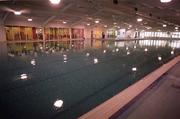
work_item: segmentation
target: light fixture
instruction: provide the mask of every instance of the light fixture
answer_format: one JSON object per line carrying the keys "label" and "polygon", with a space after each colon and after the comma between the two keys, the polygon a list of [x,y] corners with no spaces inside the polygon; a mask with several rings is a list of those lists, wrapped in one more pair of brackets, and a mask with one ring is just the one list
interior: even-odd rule
{"label": "light fixture", "polygon": [[167,3],[173,1],[171,0],[160,0],[161,3]]}
{"label": "light fixture", "polygon": [[60,0],[49,0],[51,3],[52,4],[56,5],[60,3],[62,1]]}
{"label": "light fixture", "polygon": [[54,106],[57,108],[61,108],[63,105],[63,101],[62,100],[58,100],[54,102]]}
{"label": "light fixture", "polygon": [[131,26],[133,25],[129,25],[129,28],[133,27]]}
{"label": "light fixture", "polygon": [[175,30],[178,30],[178,27],[175,27]]}
{"label": "light fixture", "polygon": [[16,15],[20,15],[23,14],[19,11],[15,11],[14,14]]}
{"label": "light fixture", "polygon": [[135,49],[138,47],[134,46],[134,50]]}
{"label": "light fixture", "polygon": [[144,20],[142,18],[138,18],[137,20],[138,22],[142,22]]}
{"label": "light fixture", "polygon": [[29,23],[31,21],[33,20],[30,18],[28,18]]}
{"label": "light fixture", "polygon": [[87,23],[87,26],[90,26],[90,23]]}
{"label": "light fixture", "polygon": [[63,20],[63,24],[66,24],[68,22],[64,21]]}
{"label": "light fixture", "polygon": [[106,53],[106,50],[104,50],[103,53]]}
{"label": "light fixture", "polygon": [[167,25],[165,24],[163,24],[163,27],[167,27]]}
{"label": "light fixture", "polygon": [[115,22],[112,24],[116,25],[118,23]]}
{"label": "light fixture", "polygon": [[98,20],[96,20],[95,23],[97,24],[101,21]]}
{"label": "light fixture", "polygon": [[105,28],[107,28],[107,25],[104,25]]}

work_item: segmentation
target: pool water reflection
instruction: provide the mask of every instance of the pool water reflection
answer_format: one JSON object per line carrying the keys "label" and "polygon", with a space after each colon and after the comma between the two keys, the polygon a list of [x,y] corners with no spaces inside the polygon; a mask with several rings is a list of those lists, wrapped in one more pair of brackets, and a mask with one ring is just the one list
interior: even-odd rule
{"label": "pool water reflection", "polygon": [[[59,47],[61,44],[47,45],[44,49],[41,44],[36,44],[34,50],[25,51],[9,51],[9,53],[14,55],[14,57],[9,56],[7,60],[0,64],[1,69],[0,82],[0,104],[6,117],[10,119],[22,118],[31,119],[47,119],[51,118],[68,119],[72,119],[76,118],[115,95],[116,94],[134,83],[147,74],[176,56],[180,54],[180,45],[179,41],[161,41],[144,40],[140,41],[125,41],[127,42],[118,41],[120,42],[108,41],[101,45],[94,45],[91,47],[85,48],[85,46],[76,46],[76,44],[80,45],[84,45],[84,43],[74,43],[73,47]],[[93,43],[101,44],[101,41],[97,41]],[[23,80],[17,80],[17,77],[21,79]]]}

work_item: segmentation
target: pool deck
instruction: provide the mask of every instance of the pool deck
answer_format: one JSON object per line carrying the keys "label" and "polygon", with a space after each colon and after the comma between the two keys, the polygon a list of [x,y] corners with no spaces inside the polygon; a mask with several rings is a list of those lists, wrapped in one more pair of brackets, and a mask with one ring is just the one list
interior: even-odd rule
{"label": "pool deck", "polygon": [[146,91],[138,100],[122,113],[111,118],[112,119],[180,119],[180,101],[179,103],[180,97],[180,62],[177,64],[163,76],[161,77],[159,82],[149,90]]}
{"label": "pool deck", "polygon": [[[180,56],[177,57],[165,64],[160,67],[137,82],[121,92],[105,102],[95,108],[87,113],[78,118],[80,119],[107,119],[111,117],[116,113],[118,112],[131,102],[138,96],[155,82],[164,74],[174,66],[180,61]],[[144,107],[149,115],[147,116],[151,115],[151,110],[148,110],[148,107],[150,104],[149,104],[145,106]],[[127,119],[136,119],[136,114],[133,115],[128,117],[131,117]],[[156,108],[158,107],[157,103],[154,108]],[[121,119],[121,115],[120,117],[117,117],[117,119]],[[137,117],[137,119],[141,119],[141,117]],[[166,92],[170,91],[166,89],[165,92]],[[142,117],[142,119],[146,118],[147,119],[146,117]],[[177,72],[174,72],[178,74],[178,69]],[[162,99],[166,99],[161,97],[160,97]],[[175,102],[177,102],[178,98]],[[174,94],[173,97],[171,98],[174,98]],[[176,87],[176,85],[173,86]],[[138,113],[141,114],[141,112]],[[144,111],[143,114],[145,114]],[[175,110],[178,111],[180,110]],[[148,118],[151,119],[153,118]],[[158,117],[157,119],[159,119]],[[174,117],[173,119],[175,119]]]}

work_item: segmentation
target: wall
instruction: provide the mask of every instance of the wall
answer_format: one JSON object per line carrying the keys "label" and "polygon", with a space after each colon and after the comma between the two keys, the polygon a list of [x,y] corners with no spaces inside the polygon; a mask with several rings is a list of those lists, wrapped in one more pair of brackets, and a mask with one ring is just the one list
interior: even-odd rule
{"label": "wall", "polygon": [[7,50],[6,37],[4,26],[4,24],[0,19],[0,60],[6,58],[7,54]]}

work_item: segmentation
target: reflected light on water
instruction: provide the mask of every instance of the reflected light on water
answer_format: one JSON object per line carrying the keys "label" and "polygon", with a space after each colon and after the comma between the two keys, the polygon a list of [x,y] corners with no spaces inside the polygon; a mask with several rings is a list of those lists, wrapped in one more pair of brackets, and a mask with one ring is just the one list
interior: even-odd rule
{"label": "reflected light on water", "polygon": [[22,80],[26,80],[28,78],[27,74],[21,74],[20,79]]}
{"label": "reflected light on water", "polygon": [[67,55],[64,55],[62,56],[67,58]]}
{"label": "reflected light on water", "polygon": [[116,52],[119,52],[119,50],[120,49],[116,48]]}
{"label": "reflected light on water", "polygon": [[174,53],[174,51],[171,51],[172,56]]}
{"label": "reflected light on water", "polygon": [[54,106],[57,108],[61,108],[63,105],[63,101],[62,100],[58,100],[54,102]]}
{"label": "reflected light on water", "polygon": [[162,57],[159,56],[158,59],[160,62],[162,59]]}
{"label": "reflected light on water", "polygon": [[52,50],[52,53],[55,53],[55,50]]}
{"label": "reflected light on water", "polygon": [[127,50],[130,48],[126,47],[126,51]]}
{"label": "reflected light on water", "polygon": [[40,49],[43,50],[43,47],[41,46],[40,45]]}
{"label": "reflected light on water", "polygon": [[97,64],[98,63],[98,59],[96,58],[94,58],[94,64]]}
{"label": "reflected light on water", "polygon": [[133,66],[132,71],[136,72],[134,71],[137,71],[137,69],[138,68],[134,67]]}
{"label": "reflected light on water", "polygon": [[143,50],[146,52],[149,50],[146,48]]}
{"label": "reflected light on water", "polygon": [[31,61],[31,65],[35,66],[36,64],[36,63],[35,59],[32,59]]}
{"label": "reflected light on water", "polygon": [[90,53],[86,53],[86,56],[89,57],[90,55]]}

